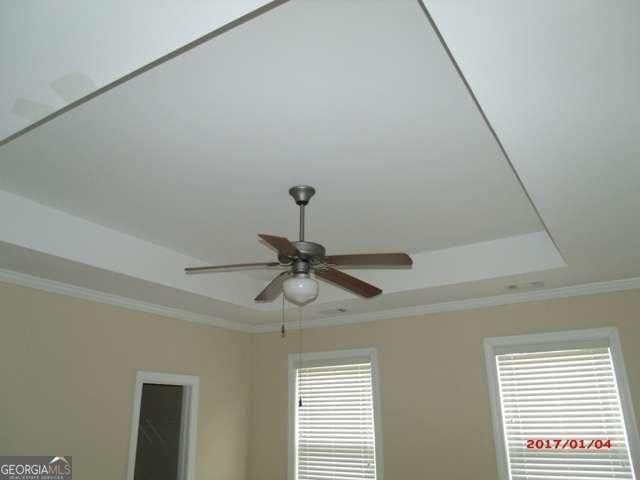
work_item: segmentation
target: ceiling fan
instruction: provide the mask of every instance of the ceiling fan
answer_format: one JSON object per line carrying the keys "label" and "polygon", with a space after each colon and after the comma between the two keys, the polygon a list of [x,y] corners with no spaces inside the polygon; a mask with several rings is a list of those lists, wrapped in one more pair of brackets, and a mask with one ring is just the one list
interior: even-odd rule
{"label": "ceiling fan", "polygon": [[283,267],[288,269],[279,274],[255,297],[255,301],[262,302],[272,301],[279,296],[282,291],[287,299],[298,304],[308,303],[318,296],[318,284],[310,275],[312,271],[317,278],[339,286],[362,297],[369,298],[380,294],[383,290],[334,268],[346,266],[365,267],[407,267],[412,265],[412,259],[405,253],[389,253],[334,255],[327,255],[324,246],[305,240],[305,208],[316,191],[312,186],[299,185],[291,188],[289,192],[299,207],[299,240],[292,242],[284,237],[262,234],[257,235],[278,252],[278,262],[262,262],[185,268],[185,273],[190,274],[208,273],[241,268]]}

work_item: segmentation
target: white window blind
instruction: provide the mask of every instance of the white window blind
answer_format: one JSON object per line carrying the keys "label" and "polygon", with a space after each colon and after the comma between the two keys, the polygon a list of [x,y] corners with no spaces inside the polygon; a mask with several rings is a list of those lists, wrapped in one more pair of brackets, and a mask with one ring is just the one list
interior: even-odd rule
{"label": "white window blind", "polygon": [[[530,479],[579,480],[635,479],[614,368],[609,348],[603,347],[496,355],[497,370],[504,436],[510,478],[514,480]],[[606,448],[606,440],[610,440],[611,448]]]}
{"label": "white window blind", "polygon": [[[376,479],[376,457],[372,377],[372,369],[371,362],[352,364],[343,364],[297,368],[296,373],[296,456],[295,471],[297,480],[335,480]],[[299,398],[303,402],[301,407],[298,403]]]}

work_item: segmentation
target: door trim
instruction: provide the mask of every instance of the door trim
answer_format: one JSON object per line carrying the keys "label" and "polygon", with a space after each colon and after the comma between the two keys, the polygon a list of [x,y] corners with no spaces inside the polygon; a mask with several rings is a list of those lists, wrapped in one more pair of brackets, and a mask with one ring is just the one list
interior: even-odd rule
{"label": "door trim", "polygon": [[134,480],[134,475],[139,429],[139,422],[143,384],[148,383],[170,385],[179,385],[184,387],[180,439],[180,445],[178,475],[178,480],[195,480],[195,467],[199,387],[199,377],[195,376],[145,371],[139,370],[136,374],[131,422],[128,463],[126,480]]}

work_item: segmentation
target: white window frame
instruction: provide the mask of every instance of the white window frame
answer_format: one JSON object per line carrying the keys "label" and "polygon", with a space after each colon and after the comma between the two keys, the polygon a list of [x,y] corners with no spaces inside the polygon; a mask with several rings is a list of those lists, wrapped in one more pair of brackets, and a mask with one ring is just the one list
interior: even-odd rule
{"label": "white window frame", "polygon": [[144,384],[158,384],[183,386],[181,427],[180,436],[180,446],[178,468],[178,480],[195,480],[195,472],[197,427],[199,388],[199,377],[195,376],[145,371],[137,371],[134,392],[127,473],[126,480],[134,480],[134,474],[139,430],[140,412],[143,388]]}
{"label": "white window frame", "polygon": [[636,478],[640,479],[640,440],[620,342],[618,333],[615,327],[602,328],[509,336],[505,337],[489,337],[484,339],[485,360],[491,407],[493,430],[499,476],[500,480],[509,480],[509,469],[507,457],[499,394],[499,386],[496,356],[501,354],[546,351],[557,349],[586,348],[593,347],[608,347],[611,353],[627,435],[631,460]]}
{"label": "white window frame", "polygon": [[372,395],[375,436],[376,462],[376,474],[377,480],[383,480],[384,476],[382,441],[382,424],[380,392],[380,385],[377,352],[377,348],[359,348],[346,350],[300,353],[293,353],[289,354],[288,382],[289,386],[289,400],[288,404],[289,414],[288,457],[288,480],[295,480],[296,452],[296,419],[295,415],[297,403],[296,394],[296,369],[302,367],[339,364],[341,360],[355,361],[359,360],[370,362],[372,375]]}

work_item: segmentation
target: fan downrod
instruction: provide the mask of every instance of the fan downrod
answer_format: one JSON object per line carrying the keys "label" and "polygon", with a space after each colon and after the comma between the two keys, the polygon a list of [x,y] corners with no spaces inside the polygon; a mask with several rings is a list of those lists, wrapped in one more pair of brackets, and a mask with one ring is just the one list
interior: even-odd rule
{"label": "fan downrod", "polygon": [[316,192],[315,188],[307,185],[298,185],[290,188],[289,193],[294,199],[299,208],[299,241],[304,243],[305,237],[305,208],[311,198]]}

